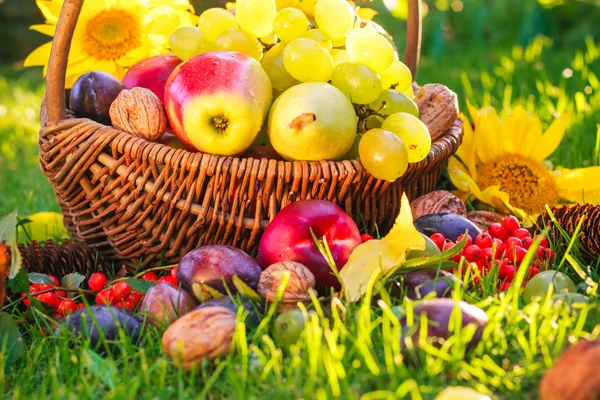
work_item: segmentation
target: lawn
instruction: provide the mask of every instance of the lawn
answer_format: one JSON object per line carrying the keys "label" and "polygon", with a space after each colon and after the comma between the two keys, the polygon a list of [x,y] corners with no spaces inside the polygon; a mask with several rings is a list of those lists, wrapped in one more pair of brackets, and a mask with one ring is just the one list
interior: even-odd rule
{"label": "lawn", "polygon": [[[388,303],[379,298],[366,298],[357,304],[343,305],[338,301],[326,306],[316,301],[308,307],[313,310],[303,337],[289,351],[278,348],[271,338],[273,310],[268,310],[262,323],[257,326],[239,321],[231,355],[217,362],[206,362],[199,368],[187,373],[174,366],[163,353],[160,340],[161,329],[148,327],[141,344],[134,344],[124,335],[119,339],[116,352],[103,357],[89,347],[89,343],[64,334],[57,338],[44,333],[53,323],[36,314],[36,323],[21,326],[27,351],[6,373],[0,368],[0,393],[11,399],[76,399],[235,398],[264,399],[305,398],[388,399],[392,398],[433,399],[440,390],[449,385],[469,386],[498,399],[537,399],[537,386],[542,376],[568,344],[582,338],[597,339],[600,335],[597,287],[598,273],[559,251],[555,267],[574,278],[581,293],[586,293],[592,300],[588,306],[555,306],[550,300],[525,304],[520,287],[526,273],[527,259],[522,265],[511,288],[503,294],[493,296],[490,288],[470,293],[456,287],[454,298],[468,300],[485,311],[490,318],[480,343],[473,351],[467,352],[466,345],[475,332],[469,329],[457,332],[439,349],[425,345],[417,361],[404,358],[400,349],[398,315],[411,314],[412,301],[398,300]],[[572,168],[600,164],[600,132],[598,117],[600,110],[600,44],[594,41],[591,34],[576,36],[568,44],[532,33],[515,40],[509,35],[492,46],[475,39],[468,43],[447,41],[434,29],[441,14],[432,12],[424,33],[431,35],[425,43],[418,82],[441,82],[457,92],[462,110],[466,110],[467,100],[477,107],[488,105],[507,110],[519,104],[539,116],[547,126],[556,115],[567,113],[572,117],[562,145],[550,158],[553,164]],[[23,70],[16,64],[4,64],[0,69],[0,216],[15,210],[23,217],[38,211],[59,211],[52,190],[38,166],[37,142],[39,103],[45,88],[40,69]],[[399,23],[384,15],[380,22],[394,33]],[[4,364],[6,354],[0,351],[0,365]],[[399,46],[403,39],[398,33]]]}

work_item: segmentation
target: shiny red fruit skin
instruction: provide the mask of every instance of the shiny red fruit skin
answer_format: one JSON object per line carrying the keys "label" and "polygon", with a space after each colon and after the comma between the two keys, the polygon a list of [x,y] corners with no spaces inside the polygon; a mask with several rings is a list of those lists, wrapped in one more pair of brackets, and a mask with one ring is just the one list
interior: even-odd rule
{"label": "shiny red fruit skin", "polygon": [[257,260],[260,266],[264,269],[277,262],[284,261],[297,261],[308,267],[315,276],[317,290],[324,291],[331,286],[338,290],[340,285],[327,262],[318,249],[311,234],[311,228],[318,239],[325,237],[335,263],[339,271],[345,265],[351,253],[361,242],[360,234],[356,224],[349,215],[336,205],[328,201],[322,200],[300,200],[292,203],[280,211],[266,229],[260,241]]}
{"label": "shiny red fruit skin", "polygon": [[176,279],[176,275],[177,273],[178,267],[174,267],[170,272],[170,276]]}
{"label": "shiny red fruit skin", "polygon": [[492,246],[493,240],[492,236],[488,233],[486,232],[482,232],[476,237],[475,244],[481,248],[484,249],[493,247]]}
{"label": "shiny red fruit skin", "polygon": [[528,238],[530,237],[530,233],[527,229],[521,228],[519,228],[513,232],[512,236],[521,239]]}
{"label": "shiny red fruit skin", "polygon": [[56,277],[49,275],[49,278],[53,281],[53,285],[56,287],[60,287],[60,283]]}
{"label": "shiny red fruit skin", "polygon": [[433,233],[430,238],[436,245],[440,250],[442,250],[444,246],[445,240],[444,236],[442,234],[438,233]]}
{"label": "shiny red fruit skin", "polygon": [[504,229],[502,225],[498,223],[493,223],[489,225],[489,231],[490,235],[494,238],[501,238],[506,234]]}
{"label": "shiny red fruit skin", "polygon": [[165,85],[171,73],[181,62],[179,58],[172,54],[164,54],[151,57],[141,61],[132,66],[123,77],[122,83],[128,89],[135,87],[142,87],[150,90],[164,103],[164,97]]}
{"label": "shiny red fruit skin", "polygon": [[57,308],[59,304],[59,300],[55,294],[51,292],[47,292],[49,293],[44,293],[33,297],[37,299],[43,303],[55,309]]}
{"label": "shiny red fruit skin", "polygon": [[[471,237],[472,236],[467,236],[466,244],[465,245],[463,249],[463,250],[472,245],[473,245],[473,241]],[[465,235],[461,235],[457,237],[456,242],[457,243],[461,242],[463,240],[464,236]]]}
{"label": "shiny red fruit skin", "polygon": [[502,221],[502,226],[507,234],[511,235],[514,232],[520,228],[520,224],[517,218],[513,216],[507,216],[509,217],[505,217]]}
{"label": "shiny red fruit skin", "polygon": [[99,292],[96,296],[96,304],[102,305],[103,304],[110,304],[113,298],[112,291],[108,289],[104,289]]}
{"label": "shiny red fruit skin", "polygon": [[102,273],[93,273],[90,277],[88,284],[91,290],[95,291],[99,291],[103,289],[106,284],[107,278],[106,280],[106,276]]}
{"label": "shiny red fruit skin", "polygon": [[124,281],[120,281],[115,283],[112,287],[112,292],[114,300],[115,300],[119,301],[124,299],[125,297],[129,295],[131,290],[128,284]]}
{"label": "shiny red fruit skin", "polygon": [[171,276],[164,276],[160,278],[159,278],[158,282],[167,282],[172,284],[175,286],[179,286],[177,279]]}
{"label": "shiny red fruit skin", "polygon": [[75,301],[68,299],[63,299],[65,300],[61,300],[58,306],[57,311],[59,315],[64,316],[68,315],[69,314],[78,308],[78,306]]}
{"label": "shiny red fruit skin", "polygon": [[361,242],[364,243],[368,241],[374,240],[374,238],[369,234],[366,233],[361,235]]}
{"label": "shiny red fruit skin", "polygon": [[142,280],[157,282],[158,282],[158,276],[152,272],[150,272],[143,274],[142,277],[141,276]]}

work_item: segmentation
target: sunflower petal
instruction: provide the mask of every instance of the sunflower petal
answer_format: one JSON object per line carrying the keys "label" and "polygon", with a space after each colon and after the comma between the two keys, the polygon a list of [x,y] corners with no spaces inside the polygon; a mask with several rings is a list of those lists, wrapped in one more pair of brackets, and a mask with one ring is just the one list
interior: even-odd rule
{"label": "sunflower petal", "polygon": [[530,157],[535,160],[542,161],[553,153],[559,145],[564,135],[566,128],[567,128],[568,116],[564,115],[554,120],[548,129],[541,137]]}
{"label": "sunflower petal", "polygon": [[62,1],[58,2],[49,0],[36,0],[36,3],[46,20],[47,23],[56,24],[62,7]]}
{"label": "sunflower petal", "polygon": [[572,202],[600,203],[600,166],[584,168],[574,169],[557,168],[556,184],[561,198],[565,199]]}
{"label": "sunflower petal", "polygon": [[42,66],[46,65],[49,59],[51,49],[52,45],[52,42],[47,42],[34,50],[30,53],[24,61],[24,67],[37,66]]}
{"label": "sunflower petal", "polygon": [[31,25],[29,29],[43,34],[49,36],[54,36],[56,29],[56,25],[46,24],[38,24],[36,25]]}
{"label": "sunflower petal", "polygon": [[479,159],[483,163],[490,162],[495,160],[505,152],[505,138],[503,138],[501,130],[502,124],[496,112],[493,109],[479,114],[478,120],[475,124],[474,136],[476,141],[475,146],[476,153]]}

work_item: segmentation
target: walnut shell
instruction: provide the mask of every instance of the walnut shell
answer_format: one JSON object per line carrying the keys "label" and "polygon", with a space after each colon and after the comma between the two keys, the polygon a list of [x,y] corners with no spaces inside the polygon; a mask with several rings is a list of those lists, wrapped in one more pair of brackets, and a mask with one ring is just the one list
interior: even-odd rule
{"label": "walnut shell", "polygon": [[415,101],[419,110],[419,119],[428,127],[432,142],[440,137],[451,127],[458,117],[459,111],[457,96],[455,93],[445,86],[440,84],[426,84],[418,89],[415,95]]}
{"label": "walnut shell", "polygon": [[118,96],[112,104],[110,108],[110,116],[113,126],[129,133],[137,137],[143,138],[149,141],[158,141],[166,131],[167,127],[167,118],[164,106],[158,97],[151,91],[147,89],[139,87],[135,87],[130,90],[123,90]]}
{"label": "walnut shell", "polygon": [[227,308],[218,306],[212,306],[198,309],[182,316],[169,326],[162,336],[162,344],[164,352],[178,365],[187,370],[194,366],[199,366],[205,358],[211,360],[229,352],[236,326],[236,314]]}
{"label": "walnut shell", "polygon": [[444,190],[438,190],[426,194],[415,199],[411,203],[411,208],[414,220],[424,215],[444,212],[457,214],[463,216],[467,214],[466,206],[460,199],[449,192]]}
{"label": "walnut shell", "polygon": [[592,341],[581,339],[577,344],[567,349],[551,369],[546,374],[540,382],[539,391],[539,400],[591,400],[600,398],[600,368],[598,368],[598,359],[600,359],[600,340]]}
{"label": "walnut shell", "polygon": [[314,289],[315,285],[315,277],[307,267],[300,263],[292,261],[286,261],[273,264],[263,271],[260,276],[257,288],[259,294],[268,301],[274,300],[285,273],[289,272],[290,276],[279,305],[279,310],[283,311],[290,308],[294,308],[298,302],[305,302],[310,300],[310,296],[309,291]]}
{"label": "walnut shell", "polygon": [[475,211],[471,211],[467,213],[467,218],[476,225],[480,228],[484,230],[488,230],[490,224],[495,223],[499,223],[503,220],[503,215],[499,214],[496,212],[481,210],[477,210]]}

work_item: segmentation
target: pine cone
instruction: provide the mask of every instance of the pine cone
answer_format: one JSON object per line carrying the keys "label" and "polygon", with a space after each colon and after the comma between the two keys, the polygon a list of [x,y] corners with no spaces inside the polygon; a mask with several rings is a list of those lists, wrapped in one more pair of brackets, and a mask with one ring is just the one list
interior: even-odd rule
{"label": "pine cone", "polygon": [[103,271],[105,267],[98,253],[84,244],[65,240],[60,245],[50,239],[42,245],[35,241],[30,242],[28,246],[19,243],[19,248],[23,261],[23,266],[27,272],[34,272],[52,275],[60,279],[60,278],[69,273],[76,272],[88,277],[91,273]]}
{"label": "pine cone", "polygon": [[[581,227],[581,231],[578,240],[580,246],[583,252],[582,256],[589,262],[595,262],[600,256],[600,205],[582,204],[571,206],[551,207],[551,210],[559,226],[571,237],[572,237],[581,218],[585,217]],[[560,240],[562,235],[558,228],[552,221],[548,213],[544,213],[537,219],[537,225],[542,228],[546,227],[550,228],[550,236],[555,239]]]}

